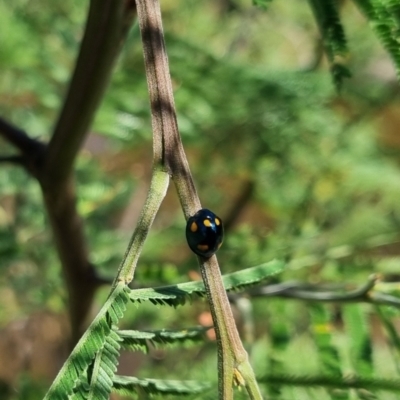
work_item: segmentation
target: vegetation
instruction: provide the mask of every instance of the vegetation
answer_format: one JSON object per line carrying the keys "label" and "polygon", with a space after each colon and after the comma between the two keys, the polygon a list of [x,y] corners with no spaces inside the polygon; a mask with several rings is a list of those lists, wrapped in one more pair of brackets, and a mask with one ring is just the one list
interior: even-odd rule
{"label": "vegetation", "polygon": [[[308,2],[256,0],[254,5],[242,0],[196,1],[162,1],[162,15],[180,133],[202,205],[215,211],[225,222],[225,241],[217,256],[243,346],[236,341],[229,310],[222,305],[225,292],[219,289],[217,258],[199,259],[201,275],[184,238],[185,219],[200,207],[180,146],[171,106],[161,125],[150,121],[149,95],[154,118],[162,109],[159,95],[168,92],[168,82],[156,83],[148,94],[146,76],[161,46],[154,46],[154,27],[146,24],[150,1],[133,2],[92,0],[89,5],[74,0],[63,4],[38,3],[18,0],[0,5],[0,66],[1,163],[0,188],[0,394],[4,399],[73,398],[108,399],[111,391],[138,399],[150,396],[210,399],[229,398],[232,380],[237,386],[235,397],[273,399],[396,399],[400,390],[399,285],[399,255],[400,187],[398,123],[399,0],[335,1],[312,0]],[[148,56],[144,68],[140,30]],[[121,264],[121,259],[133,230],[134,234]],[[70,343],[77,344],[68,358]],[[175,185],[165,194],[171,178]]]}

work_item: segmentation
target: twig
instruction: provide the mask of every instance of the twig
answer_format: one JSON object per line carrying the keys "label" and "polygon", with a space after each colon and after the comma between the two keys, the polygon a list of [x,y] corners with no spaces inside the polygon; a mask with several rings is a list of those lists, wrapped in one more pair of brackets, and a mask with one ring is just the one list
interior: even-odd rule
{"label": "twig", "polygon": [[375,274],[369,277],[366,283],[362,285],[358,288],[353,290],[347,290],[348,284],[339,285],[333,290],[326,290],[326,285],[312,285],[300,282],[288,282],[269,285],[250,289],[246,292],[253,297],[278,297],[289,298],[308,301],[319,302],[361,302],[384,305],[390,305],[400,308],[400,298],[377,290],[373,290],[379,279]]}
{"label": "twig", "polygon": [[271,296],[292,297],[304,300],[327,301],[352,301],[361,299],[366,300],[368,297],[368,293],[376,284],[378,277],[375,275],[371,275],[366,283],[359,288],[352,291],[348,291],[344,293],[340,293],[339,291],[324,291],[322,286],[316,285],[312,285],[301,283],[290,282],[286,283],[266,286],[252,290],[250,292],[252,296],[262,295],[265,296]]}
{"label": "twig", "polygon": [[135,229],[122,262],[119,268],[118,273],[113,285],[114,289],[121,280],[126,284],[129,284],[133,279],[139,257],[147,236],[158,210],[164,198],[169,185],[169,174],[162,170],[159,164],[155,163],[151,183],[146,200]]}
{"label": "twig", "polygon": [[[177,125],[172,86],[164,40],[160,7],[158,0],[137,0],[137,6],[138,16],[142,37],[145,62],[152,113],[152,121],[154,140],[154,152],[155,166],[161,162],[161,171],[170,174],[175,184],[184,214],[187,219],[202,207],[196,191],[181,141]],[[239,337],[225,290],[223,284],[216,256],[206,259],[199,257],[200,267],[206,290],[217,336],[218,351],[219,385],[219,399],[229,400],[233,398],[233,383],[245,385],[251,399],[261,399],[261,395],[257,385],[253,371],[248,361],[248,357]],[[120,268],[126,278],[133,277],[135,265],[129,269]]]}
{"label": "twig", "polygon": [[20,155],[13,155],[5,156],[7,155],[1,156],[0,154],[0,163],[9,163],[16,164],[24,166],[26,161],[24,157]]}
{"label": "twig", "polygon": [[46,148],[45,144],[28,136],[26,132],[18,128],[0,117],[0,135],[4,137],[7,141],[20,151],[20,154],[15,156],[8,156],[2,157],[1,161],[6,162],[11,162],[25,167],[27,171],[37,178],[38,178]]}
{"label": "twig", "polygon": [[26,132],[18,128],[0,117],[0,135],[2,136],[10,143],[19,150],[20,150],[22,154],[27,155],[43,151],[45,147],[45,145],[36,139],[30,138]]}
{"label": "twig", "polygon": [[385,391],[391,391],[400,392],[400,383],[398,379],[386,379],[374,377],[365,377],[349,375],[345,376],[325,375],[310,376],[274,374],[270,374],[259,378],[259,381],[266,384],[277,385],[288,385],[306,387],[318,386],[345,389],[357,388],[370,389],[379,389]]}
{"label": "twig", "polygon": [[377,292],[372,292],[369,297],[369,302],[371,303],[384,305],[388,305],[400,308],[400,298],[395,296],[380,292],[376,291]]}

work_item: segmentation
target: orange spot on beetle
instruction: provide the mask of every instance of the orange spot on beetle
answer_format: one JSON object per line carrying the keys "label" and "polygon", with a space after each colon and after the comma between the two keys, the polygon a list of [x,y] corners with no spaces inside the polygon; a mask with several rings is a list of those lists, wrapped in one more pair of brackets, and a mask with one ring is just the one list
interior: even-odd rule
{"label": "orange spot on beetle", "polygon": [[211,222],[207,219],[204,219],[203,224],[207,227],[211,227],[212,226]]}
{"label": "orange spot on beetle", "polygon": [[196,232],[198,230],[198,226],[197,226],[196,222],[192,222],[191,226],[190,227],[191,232]]}
{"label": "orange spot on beetle", "polygon": [[215,218],[215,223],[218,227],[220,224],[220,220],[217,218]]}
{"label": "orange spot on beetle", "polygon": [[199,244],[198,246],[197,244],[197,248],[201,251],[206,251],[210,248],[209,247],[208,245],[203,245]]}

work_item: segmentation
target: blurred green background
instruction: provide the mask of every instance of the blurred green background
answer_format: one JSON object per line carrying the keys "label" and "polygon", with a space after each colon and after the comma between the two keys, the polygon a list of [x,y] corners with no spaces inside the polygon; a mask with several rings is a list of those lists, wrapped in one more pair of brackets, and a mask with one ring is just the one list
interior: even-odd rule
{"label": "blurred green background", "polygon": [[[362,15],[350,1],[341,1],[341,13],[349,43],[352,78],[345,81],[340,94],[335,90],[326,60],[322,54],[318,30],[307,2],[275,0],[264,11],[243,0],[162,0],[165,33],[181,134],[203,206],[211,209],[226,222],[226,239],[218,255],[223,274],[278,258],[288,261],[288,267],[276,281],[297,280],[313,283],[364,283],[371,273],[381,273],[387,280],[398,282],[400,268],[400,134],[400,96],[393,65]],[[40,399],[67,354],[66,293],[37,183],[20,168],[2,163],[0,175],[0,381],[7,399]],[[145,198],[151,172],[152,144],[149,106],[138,26],[134,25],[77,165],[79,210],[85,221],[92,260],[104,277],[114,277]],[[257,374],[272,372],[312,375],[320,372],[397,378],[400,365],[400,347],[394,343],[400,321],[397,309],[358,305],[311,304],[294,300],[258,299],[253,301],[254,338],[248,341]],[[82,35],[88,3],[75,0],[61,2],[16,0],[12,2],[0,1],[0,115],[46,142],[61,106]],[[171,189],[158,215],[139,262],[135,286],[158,286],[200,278],[195,258],[188,248],[184,235],[185,222],[175,192]],[[215,380],[215,344],[211,338],[209,344],[188,349],[154,350],[148,355],[122,355],[120,369],[125,373],[145,377]],[[207,314],[206,302],[195,302],[191,305],[172,310],[146,305],[129,309],[122,326],[137,329],[176,328],[198,325]],[[396,394],[359,391],[299,388],[288,385],[269,388],[270,399],[397,399]],[[108,294],[108,286],[98,292],[93,316]],[[2,154],[12,154],[14,150],[1,139]]]}

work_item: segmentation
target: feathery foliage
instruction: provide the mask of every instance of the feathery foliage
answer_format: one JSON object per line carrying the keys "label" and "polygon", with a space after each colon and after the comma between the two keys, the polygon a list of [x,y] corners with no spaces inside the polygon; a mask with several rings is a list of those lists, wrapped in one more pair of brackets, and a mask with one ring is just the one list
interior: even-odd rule
{"label": "feathery foliage", "polygon": [[107,336],[103,347],[97,354],[90,374],[89,385],[89,392],[87,398],[89,400],[108,400],[112,388],[114,375],[116,371],[118,363],[119,351],[120,346],[119,345],[120,337],[112,328]]}
{"label": "feathery foliage", "polygon": [[353,374],[358,374],[364,377],[370,377],[373,371],[372,364],[372,347],[370,333],[369,335],[368,317],[367,313],[358,305],[349,304],[343,310],[343,319],[349,339],[349,343],[351,343],[347,350],[351,361],[350,365],[348,367]]}
{"label": "feathery foliage", "polygon": [[[192,152],[201,159],[196,171],[196,156],[192,165],[202,196],[215,206],[234,199],[236,181],[248,178],[258,194],[257,213],[266,217],[264,222],[250,220],[238,229],[230,227],[221,256],[223,267],[249,265],[246,258],[260,260],[288,257],[288,263],[274,261],[223,276],[226,290],[240,291],[264,281],[277,273],[284,272],[282,279],[300,279],[306,283],[363,280],[368,273],[398,274],[399,255],[383,260],[370,254],[375,250],[363,247],[360,232],[372,228],[374,233],[398,232],[398,171],[390,160],[372,149],[376,144],[369,135],[370,121],[362,125],[365,109],[346,99],[337,99],[319,76],[296,71],[267,72],[258,64],[271,56],[269,47],[263,60],[261,47],[252,47],[253,30],[266,14],[245,8],[240,1],[220,1],[236,11],[224,17],[234,25],[222,28],[209,19],[211,11],[199,13],[206,22],[196,27],[195,13],[187,20],[186,7],[201,7],[200,2],[169,2],[167,14],[170,33],[167,37],[172,71],[175,79],[180,122],[185,141],[194,145]],[[251,299],[250,324],[258,324],[254,334],[245,335],[252,357],[261,359],[257,367],[266,391],[273,399],[288,399],[286,388],[310,390],[309,399],[363,399],[385,391],[399,393],[400,386],[398,378],[383,379],[378,376],[383,367],[382,377],[400,372],[400,340],[396,328],[399,316],[397,310],[368,304],[313,304],[269,298]],[[172,241],[179,252],[182,219],[171,220],[159,226],[144,253],[139,273],[151,282],[146,289],[130,290],[122,285],[116,288],[73,352],[48,393],[45,399],[107,399],[112,390],[133,396],[160,395],[181,396],[206,392],[216,380],[184,381],[115,376],[121,348],[148,352],[150,347],[177,346],[203,341],[207,328],[144,330],[117,330],[129,299],[136,304],[149,301],[161,307],[149,307],[156,323],[174,326],[181,321],[180,310],[160,309],[165,305],[176,307],[205,296],[204,286],[200,281],[170,285],[192,263],[186,260],[176,267],[175,261],[160,261],[157,257]],[[82,209],[94,244],[94,263],[108,273],[122,252],[117,236],[104,231],[104,223],[127,203],[133,185],[132,178],[116,186],[113,174],[104,181],[104,171],[91,163],[85,153],[78,171]],[[125,148],[127,143],[147,145],[149,127],[144,122],[148,117],[145,84],[142,80],[142,61],[133,50],[121,58],[121,65],[127,61],[127,71],[117,70],[114,83],[116,90],[104,102],[112,111],[113,119],[104,111],[94,131],[101,131],[115,147]],[[40,104],[36,114],[45,115],[56,111],[61,94],[50,86],[61,88],[71,61],[52,70],[53,59],[62,59],[57,39],[50,35],[44,42],[50,53],[38,69],[48,69],[51,83],[44,84],[35,65],[43,50],[26,49],[25,58],[11,73],[29,81],[28,89],[13,94],[9,112],[16,121],[36,121],[34,132],[46,132],[47,120],[34,119],[29,103],[16,112],[13,105],[31,101]],[[349,74],[347,40],[339,8],[349,3],[332,0],[309,0],[323,41],[335,85],[339,88]],[[393,60],[400,77],[400,0],[354,0]],[[20,247],[27,237],[37,237],[44,230],[35,193],[29,192],[33,211],[8,227],[1,202],[0,215],[1,237],[16,264],[21,260]],[[18,0],[16,15],[1,12],[2,26],[13,21],[12,42],[4,51],[18,62],[15,49],[23,48],[26,36],[51,24],[46,18],[35,20],[34,12]],[[287,7],[285,1],[253,0],[260,8],[272,10],[269,22],[273,23],[279,11]],[[0,176],[1,184],[16,191],[25,186],[25,178],[13,172]],[[67,39],[71,59],[82,26],[70,33],[60,17],[58,29]],[[31,263],[39,265],[44,258],[35,239],[29,241]],[[199,31],[202,36],[213,23],[217,28],[208,35],[219,40],[204,47],[207,37],[195,38]],[[343,251],[338,257],[328,257],[322,250],[331,246],[330,240]],[[10,266],[10,276],[20,285],[26,277],[17,267]],[[364,104],[378,102],[386,104],[387,98],[362,93]],[[193,24],[193,37],[180,36],[185,23]],[[302,21],[303,14],[299,13],[298,36],[313,22]],[[330,105],[339,103],[353,118],[332,111]],[[33,29],[19,35],[24,19],[32,22]],[[48,286],[60,287],[58,274],[53,271]],[[237,174],[219,176],[228,164]],[[133,81],[137,84],[134,97],[127,89]],[[41,297],[27,291],[26,302]],[[225,195],[220,194],[221,182],[228,186]],[[153,264],[161,264],[160,274],[154,273]],[[166,313],[180,315],[170,323]],[[242,52],[250,57],[249,63],[240,58]],[[296,360],[303,370],[294,373]],[[348,226],[358,226],[353,237]],[[311,391],[316,388],[325,395],[320,397]],[[54,260],[46,256],[46,265],[54,264]],[[230,29],[235,33],[228,39],[224,37]],[[356,51],[359,44],[355,40],[350,47]],[[48,296],[52,300],[60,294],[55,291]],[[49,280],[38,273],[38,282]],[[300,354],[304,340],[306,357]],[[221,157],[209,158],[215,150]],[[3,82],[13,82],[6,74]],[[238,25],[241,16],[245,30]],[[400,298],[397,291],[390,300]],[[353,213],[354,207],[365,212]],[[31,97],[37,91],[37,99]]]}
{"label": "feathery foliage", "polygon": [[399,40],[400,36],[399,13],[399,2],[396,0],[385,1],[379,0],[354,0],[355,2],[367,17],[372,28],[390,55],[394,63],[398,77],[400,77],[400,51]]}
{"label": "feathery foliage", "polygon": [[[107,399],[112,388],[114,375],[118,361],[120,343],[122,339],[122,346],[134,350],[139,349],[143,351],[148,351],[148,342],[156,344],[173,344],[203,340],[205,331],[209,328],[193,328],[182,331],[158,331],[152,332],[122,331],[116,332],[113,328],[124,315],[128,298],[135,302],[150,300],[156,304],[161,304],[175,306],[183,304],[190,298],[205,296],[204,284],[200,282],[190,282],[182,284],[159,288],[141,289],[132,291],[121,283],[117,285],[100,312],[78,344],[60,372],[46,396],[46,399],[65,399],[67,395],[74,394],[74,398],[101,399]],[[261,282],[269,277],[282,271],[285,265],[277,260],[236,272],[223,277],[227,290],[240,290]],[[194,393],[205,386],[194,384],[189,384],[172,381],[168,383],[150,380],[138,381],[134,380],[128,382],[126,387],[132,389],[144,386],[149,393],[162,392],[174,394]],[[87,381],[81,377],[87,375]]]}
{"label": "feathery foliage", "polygon": [[395,350],[395,352],[393,352],[393,356],[396,367],[397,372],[400,373],[400,337],[394,324],[390,317],[390,313],[381,306],[376,306],[375,309],[384,327],[390,342],[390,343]]}
{"label": "feathery foliage", "polygon": [[326,53],[330,64],[331,72],[335,86],[340,89],[344,78],[351,76],[349,69],[346,65],[348,57],[348,53],[347,42],[343,26],[340,19],[337,1],[333,0],[309,0],[312,9],[320,31]]}
{"label": "feathery foliage", "polygon": [[149,349],[149,344],[158,347],[167,345],[170,346],[177,346],[187,344],[203,342],[205,339],[205,333],[211,328],[199,326],[180,330],[167,330],[143,331],[123,330],[117,331],[122,341],[121,345],[124,349],[139,350],[147,353]]}
{"label": "feathery foliage", "polygon": [[206,383],[194,381],[156,380],[158,379],[139,379],[134,377],[122,376],[116,375],[114,381],[113,390],[119,393],[129,395],[136,395],[137,392],[142,392],[148,395],[165,394],[163,395],[186,396],[192,394],[197,394],[205,391],[210,388],[210,385]]}
{"label": "feathery foliage", "polygon": [[[107,380],[106,376],[112,375],[113,368],[110,365],[110,360],[115,362],[119,353],[119,348],[118,337],[111,327],[123,316],[129,298],[128,295],[129,290],[123,283],[119,283],[109,297],[97,316],[87,330],[63,366],[46,395],[44,399],[59,400],[66,399],[73,391],[75,386],[78,386],[79,390],[87,388],[80,379],[82,375],[86,373],[90,381],[92,376],[88,371],[89,366],[93,364],[93,360],[97,357],[94,363],[97,368],[95,372],[95,387],[102,386]],[[104,347],[104,361],[101,356],[98,360],[98,354]],[[108,368],[106,374],[101,368],[103,367]],[[106,390],[99,391],[104,394]],[[97,378],[104,378],[104,380],[99,379]]]}
{"label": "feathery foliage", "polygon": [[315,342],[322,367],[322,371],[328,375],[336,376],[340,376],[342,373],[340,360],[338,352],[336,348],[332,346],[333,341],[334,339],[332,334],[331,317],[329,312],[327,312],[326,308],[319,304],[314,304],[310,309],[313,327],[312,331]]}
{"label": "feathery foliage", "polygon": [[[206,295],[204,284],[200,281],[189,282],[168,286],[156,288],[151,288],[132,290],[130,294],[130,300],[133,302],[151,301],[153,304],[174,306],[183,305],[187,302],[197,297],[202,297]],[[245,269],[229,274],[223,276],[224,287],[228,291],[238,291],[262,282],[272,276],[281,272],[284,268],[284,262],[275,260],[257,266]]]}

